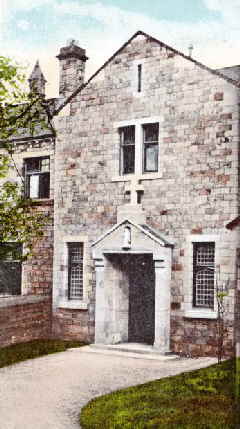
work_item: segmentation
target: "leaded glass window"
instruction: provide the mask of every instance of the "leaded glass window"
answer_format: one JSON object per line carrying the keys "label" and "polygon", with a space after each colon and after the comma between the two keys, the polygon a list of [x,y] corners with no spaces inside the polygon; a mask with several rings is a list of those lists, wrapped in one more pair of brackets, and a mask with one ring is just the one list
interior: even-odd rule
{"label": "leaded glass window", "polygon": [[83,299],[83,247],[83,243],[68,243],[68,297],[70,300],[79,299]]}
{"label": "leaded glass window", "polygon": [[215,244],[211,242],[207,242],[205,243],[193,243],[193,304],[195,307],[214,308],[214,280],[215,278],[214,274],[215,252]]}

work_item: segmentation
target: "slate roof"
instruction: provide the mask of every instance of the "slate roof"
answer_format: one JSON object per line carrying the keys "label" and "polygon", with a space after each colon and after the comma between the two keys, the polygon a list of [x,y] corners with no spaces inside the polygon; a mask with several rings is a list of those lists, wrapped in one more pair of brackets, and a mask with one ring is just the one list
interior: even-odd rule
{"label": "slate roof", "polygon": [[33,80],[44,80],[42,81],[47,82],[43,74],[39,64],[39,61],[37,60],[30,76],[28,80],[30,81]]}

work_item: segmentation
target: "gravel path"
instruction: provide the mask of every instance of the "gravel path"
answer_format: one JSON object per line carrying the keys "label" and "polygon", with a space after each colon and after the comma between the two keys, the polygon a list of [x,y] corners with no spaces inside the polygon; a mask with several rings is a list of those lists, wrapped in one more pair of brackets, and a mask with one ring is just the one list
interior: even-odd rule
{"label": "gravel path", "polygon": [[90,353],[88,346],[52,355],[46,356],[0,369],[0,429],[79,429],[78,416],[81,407],[92,398],[117,389],[149,381],[169,375],[173,375],[181,372],[210,365],[217,360],[211,358],[185,359],[166,361],[149,360],[141,358],[139,359],[99,353]]}

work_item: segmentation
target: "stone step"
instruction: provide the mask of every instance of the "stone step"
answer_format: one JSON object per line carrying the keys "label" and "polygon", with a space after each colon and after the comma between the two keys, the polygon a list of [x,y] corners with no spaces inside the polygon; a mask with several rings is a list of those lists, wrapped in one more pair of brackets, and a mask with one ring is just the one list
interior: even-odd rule
{"label": "stone step", "polygon": [[103,354],[121,356],[142,359],[148,359],[164,361],[169,360],[179,359],[179,356],[170,352],[166,354],[164,354],[158,351],[151,346],[143,344],[129,343],[122,343],[120,344],[112,345],[96,344],[92,344],[86,347],[83,347],[82,350],[83,351],[91,353],[99,353]]}

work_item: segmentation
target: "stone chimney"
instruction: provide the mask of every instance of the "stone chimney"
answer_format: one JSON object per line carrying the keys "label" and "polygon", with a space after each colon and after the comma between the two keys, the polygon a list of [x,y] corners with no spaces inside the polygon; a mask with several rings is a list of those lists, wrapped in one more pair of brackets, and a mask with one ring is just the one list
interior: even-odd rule
{"label": "stone chimney", "polygon": [[59,94],[60,96],[67,97],[76,89],[83,83],[84,79],[85,67],[85,63],[88,59],[85,54],[87,52],[79,46],[75,40],[71,40],[66,47],[61,47],[59,55],[56,56],[59,60],[60,71]]}
{"label": "stone chimney", "polygon": [[45,79],[40,67],[38,59],[37,61],[30,76],[28,80],[29,84],[29,87],[31,92],[35,92],[44,96],[45,98],[45,85],[47,81]]}

